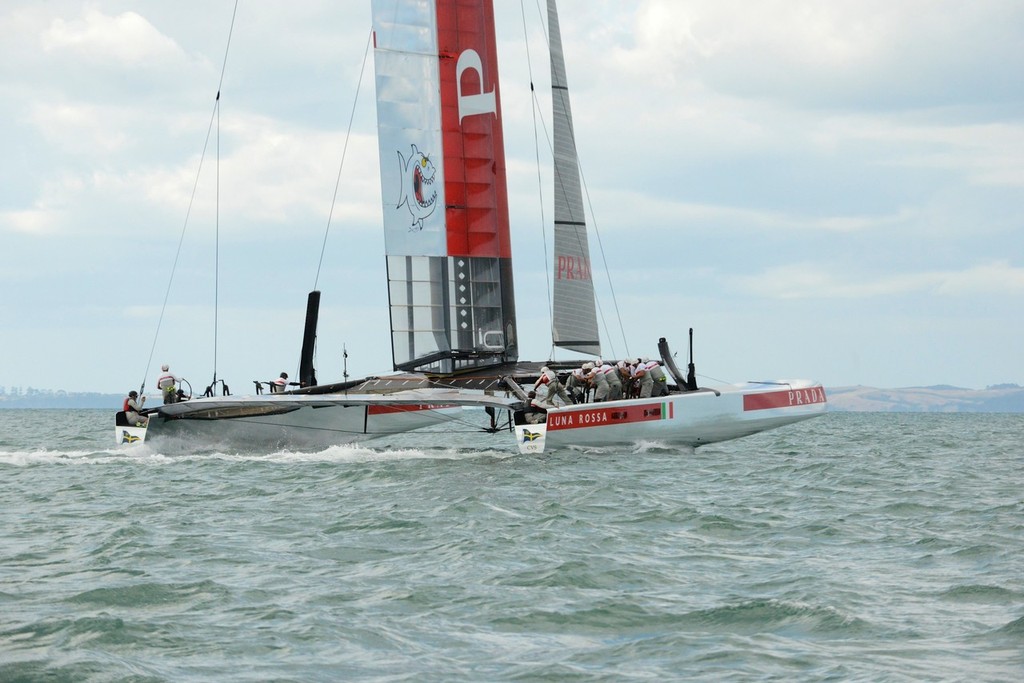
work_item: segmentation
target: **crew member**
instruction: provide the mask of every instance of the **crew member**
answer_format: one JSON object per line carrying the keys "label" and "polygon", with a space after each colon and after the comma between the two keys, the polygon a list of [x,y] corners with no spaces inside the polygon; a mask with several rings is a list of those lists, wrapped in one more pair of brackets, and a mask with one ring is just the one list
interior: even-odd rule
{"label": "crew member", "polygon": [[629,360],[618,361],[617,367],[623,386],[623,397],[629,399],[636,397],[636,383],[634,379],[632,366]]}
{"label": "crew member", "polygon": [[271,393],[284,393],[289,385],[298,386],[298,383],[288,381],[288,376],[286,372],[282,372],[279,377],[271,382]]}
{"label": "crew member", "polygon": [[129,393],[123,404],[123,409],[126,414],[126,419],[128,423],[140,427],[144,427],[148,425],[149,418],[140,414],[145,401],[145,396],[139,398],[138,393],[132,389]]}
{"label": "crew member", "polygon": [[616,367],[604,361],[599,370],[606,378],[609,388],[608,400],[618,400],[622,398],[623,394],[623,389],[621,377]]}
{"label": "crew member", "polygon": [[665,396],[669,393],[666,374],[660,364],[655,360],[649,360],[646,364],[646,370],[652,377],[654,384],[652,394],[653,397]]}
{"label": "crew member", "polygon": [[610,391],[610,386],[607,374],[603,373],[604,365],[602,364],[597,367],[592,363],[588,363],[591,369],[591,376],[595,387],[594,402],[603,402],[609,399]]}
{"label": "crew member", "polygon": [[174,374],[170,373],[168,364],[164,364],[160,367],[163,373],[157,383],[157,387],[161,390],[164,404],[170,404],[178,402],[180,398],[177,385],[181,381]]}
{"label": "crew member", "polygon": [[546,418],[547,410],[542,401],[538,399],[535,390],[528,393],[529,404],[524,412],[524,416],[527,422],[533,424],[540,424],[546,422]]}
{"label": "crew member", "polygon": [[646,361],[641,358],[637,359],[633,369],[633,375],[634,379],[639,386],[639,398],[650,398],[653,392],[654,386],[653,376],[647,370]]}
{"label": "crew member", "polygon": [[559,380],[557,374],[552,370],[546,366],[541,368],[541,374],[534,386],[534,391],[538,390],[541,386],[545,386],[546,392],[543,400],[552,407],[557,407],[553,400],[557,397],[562,403],[562,405],[570,405],[572,401]]}
{"label": "crew member", "polygon": [[574,369],[567,379],[565,386],[573,402],[578,404],[586,402],[586,394],[589,388],[589,383],[586,378],[586,364],[583,367]]}

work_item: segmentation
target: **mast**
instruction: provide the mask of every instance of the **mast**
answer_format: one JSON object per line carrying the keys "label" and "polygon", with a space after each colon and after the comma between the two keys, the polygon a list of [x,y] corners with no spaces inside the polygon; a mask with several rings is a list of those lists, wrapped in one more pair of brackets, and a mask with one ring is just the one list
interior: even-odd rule
{"label": "mast", "polygon": [[379,148],[394,368],[446,373],[515,361],[518,357],[513,290],[507,192],[492,0],[373,0],[373,15]]}
{"label": "mast", "polygon": [[600,355],[600,347],[593,282],[577,155],[557,10],[555,0],[548,0],[549,43],[552,87],[554,153],[554,264],[552,340],[555,345],[591,355]]}

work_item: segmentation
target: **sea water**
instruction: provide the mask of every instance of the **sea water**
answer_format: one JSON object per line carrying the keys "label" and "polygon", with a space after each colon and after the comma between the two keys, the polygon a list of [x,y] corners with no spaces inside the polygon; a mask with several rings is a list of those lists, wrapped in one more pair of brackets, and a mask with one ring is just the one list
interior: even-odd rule
{"label": "sea water", "polygon": [[749,438],[690,450],[656,445],[518,456],[508,434],[485,435],[479,412],[441,429],[317,452],[163,454],[154,447],[112,448],[112,414],[100,411],[30,411],[0,410],[0,681],[739,681],[743,680],[1020,681],[1024,671],[1024,415],[838,413]]}

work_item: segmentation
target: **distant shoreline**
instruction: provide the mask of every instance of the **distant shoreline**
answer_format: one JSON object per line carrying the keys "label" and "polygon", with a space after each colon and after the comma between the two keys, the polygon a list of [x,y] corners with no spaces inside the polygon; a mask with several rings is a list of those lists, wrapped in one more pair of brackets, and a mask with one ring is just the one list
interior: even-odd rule
{"label": "distant shoreline", "polygon": [[913,387],[894,389],[885,389],[863,386],[826,388],[830,410],[846,412],[929,412],[1024,413],[1024,388],[1015,384],[993,385],[983,390],[965,389],[951,386]]}
{"label": "distant shoreline", "polygon": [[[826,388],[830,410],[837,412],[891,412],[1024,413],[1024,387],[1014,384],[1000,384],[977,390],[941,385],[937,386],[888,389],[862,386]],[[119,410],[124,399],[124,394],[30,390],[26,393],[0,394],[0,409],[78,409]]]}
{"label": "distant shoreline", "polygon": [[37,391],[32,393],[15,395],[6,394],[0,395],[0,409],[104,409],[116,411],[120,409],[125,397],[119,394],[52,392]]}

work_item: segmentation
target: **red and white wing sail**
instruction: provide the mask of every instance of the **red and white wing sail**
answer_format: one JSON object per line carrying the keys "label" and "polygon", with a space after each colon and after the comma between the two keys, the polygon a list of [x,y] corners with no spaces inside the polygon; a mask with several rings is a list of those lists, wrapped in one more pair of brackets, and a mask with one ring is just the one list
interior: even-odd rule
{"label": "red and white wing sail", "polygon": [[517,353],[506,181],[492,0],[373,0],[373,15],[379,144],[394,361],[395,368],[447,372],[517,360]]}

